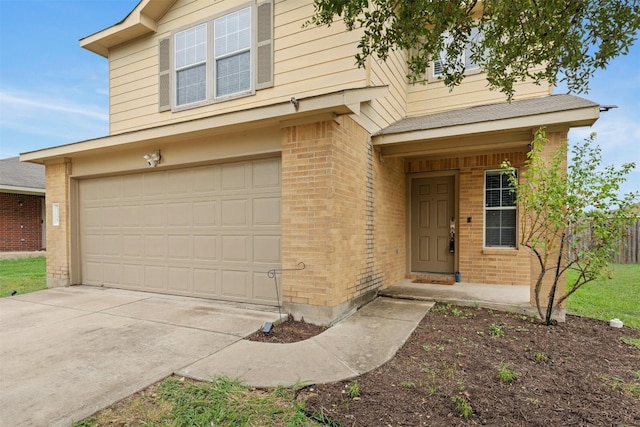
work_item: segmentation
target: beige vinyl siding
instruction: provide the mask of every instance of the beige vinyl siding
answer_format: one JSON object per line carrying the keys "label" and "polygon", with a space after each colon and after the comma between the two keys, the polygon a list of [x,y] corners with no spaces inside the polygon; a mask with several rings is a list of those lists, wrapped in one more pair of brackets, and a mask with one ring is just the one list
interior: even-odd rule
{"label": "beige vinyl siding", "polygon": [[370,109],[366,109],[364,114],[368,116],[370,120],[381,127],[385,127],[405,117],[407,113],[407,83],[406,76],[407,72],[406,57],[403,52],[392,52],[385,62],[380,61],[372,58],[369,63],[370,73],[370,84],[374,86],[383,85],[389,85],[389,96],[382,99],[378,99],[373,101]]}
{"label": "beige vinyl siding", "polygon": [[[441,82],[432,82],[423,84],[410,85],[407,101],[408,117],[417,116],[448,110],[505,101],[506,96],[503,92],[489,90],[484,73],[467,76],[461,85],[451,90]],[[515,85],[516,94],[514,99],[521,99],[544,96],[550,94],[550,88],[547,84],[538,86],[529,82],[523,82]]]}
{"label": "beige vinyl siding", "polygon": [[158,112],[158,41],[170,36],[172,31],[247,4],[248,1],[226,0],[202,6],[203,2],[196,2],[192,0],[178,0],[159,22],[157,33],[111,49],[109,62],[110,76],[110,133],[115,134],[257,107],[288,100],[292,96],[300,97],[313,96],[366,85],[366,71],[355,66],[354,56],[357,50],[358,32],[345,33],[343,24],[338,22],[330,27],[317,28],[313,26],[302,28],[303,24],[313,12],[313,4],[294,1],[274,1],[274,87],[257,91],[256,94],[176,112]]}

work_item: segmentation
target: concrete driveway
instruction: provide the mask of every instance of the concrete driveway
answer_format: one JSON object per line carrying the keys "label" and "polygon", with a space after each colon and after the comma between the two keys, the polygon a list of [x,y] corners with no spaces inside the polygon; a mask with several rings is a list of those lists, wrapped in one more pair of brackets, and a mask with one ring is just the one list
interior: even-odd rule
{"label": "concrete driveway", "polygon": [[53,289],[0,299],[0,426],[67,426],[161,379],[221,350],[261,327],[267,321],[272,322],[278,319],[278,313],[270,310],[257,310],[204,300],[113,289],[79,286]]}

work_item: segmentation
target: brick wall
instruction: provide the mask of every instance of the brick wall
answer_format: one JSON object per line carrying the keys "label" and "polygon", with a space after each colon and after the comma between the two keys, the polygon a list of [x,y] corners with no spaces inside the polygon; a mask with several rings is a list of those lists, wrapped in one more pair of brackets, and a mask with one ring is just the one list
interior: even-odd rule
{"label": "brick wall", "polygon": [[[524,146],[522,150],[484,154],[460,156],[434,160],[413,160],[405,162],[405,172],[409,174],[421,172],[441,170],[457,170],[459,186],[458,246],[457,250],[459,271],[463,282],[517,285],[527,285],[532,286],[530,300],[534,305],[534,291],[533,286],[540,270],[539,266],[530,251],[523,247],[516,249],[483,248],[484,207],[484,171],[492,169],[499,169],[502,161],[508,158],[514,166],[522,168],[526,159],[527,150]],[[562,143],[566,142],[566,132],[551,132],[546,134],[549,140],[543,154],[549,156]],[[543,284],[541,295],[544,303],[554,276],[548,274]],[[563,276],[560,283],[560,293],[564,291],[565,281]]]}
{"label": "brick wall", "polygon": [[45,196],[7,193],[2,192],[0,195],[0,252],[23,251],[37,251],[43,249],[42,222],[42,201]]}
{"label": "brick wall", "polygon": [[462,282],[519,285],[529,285],[531,278],[531,254],[525,249],[499,249],[483,247],[484,225],[484,174],[486,170],[499,169],[502,161],[508,159],[516,166],[522,166],[526,158],[526,151],[516,151],[508,152],[461,156],[435,160],[424,160],[408,161],[405,166],[406,173],[412,173],[442,170],[458,170],[459,198],[457,225],[457,260]]}
{"label": "brick wall", "polygon": [[397,158],[389,158],[381,159],[374,154],[374,175],[375,179],[374,192],[375,219],[374,223],[375,237],[375,256],[376,264],[383,277],[383,286],[393,285],[406,276],[407,242],[406,237],[406,214],[405,209],[407,205],[406,178],[403,159]]}
{"label": "brick wall", "polygon": [[[45,170],[45,179],[47,191],[46,196],[46,212],[48,223],[46,228],[47,238],[47,287],[67,286],[70,284],[70,239],[69,208],[70,204],[69,195],[69,178],[71,171],[71,163],[67,159],[54,163],[47,163]],[[52,209],[54,203],[59,204],[59,226],[52,226],[53,217]]]}
{"label": "brick wall", "polygon": [[283,272],[283,301],[286,309],[294,314],[303,315],[305,319],[324,323],[334,320],[358,305],[360,300],[372,295],[381,282],[381,274],[374,265],[373,172],[373,156],[368,133],[349,118],[343,117],[337,122],[333,120],[290,127],[283,130],[282,157],[282,198],[283,268],[291,268],[301,261],[307,265],[305,271]]}

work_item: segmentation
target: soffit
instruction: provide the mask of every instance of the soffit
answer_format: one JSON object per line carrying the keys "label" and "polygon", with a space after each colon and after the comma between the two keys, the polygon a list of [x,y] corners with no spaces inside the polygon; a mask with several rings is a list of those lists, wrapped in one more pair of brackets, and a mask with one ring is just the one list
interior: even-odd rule
{"label": "soffit", "polygon": [[21,154],[20,160],[36,163],[97,154],[116,148],[124,148],[152,143],[157,144],[167,144],[183,141],[271,126],[279,126],[284,127],[310,120],[318,121],[329,120],[343,114],[359,114],[361,103],[387,96],[388,86],[379,86],[345,90],[323,95],[297,99],[297,110],[290,100],[264,106],[183,122],[164,125],[45,149]]}
{"label": "soffit", "polygon": [[508,131],[529,131],[541,126],[563,125],[567,127],[588,126],[594,123],[599,117],[599,104],[579,97],[563,94],[522,100],[477,106],[403,119],[376,133],[372,138],[373,144],[379,146],[412,143],[420,141],[458,137]]}

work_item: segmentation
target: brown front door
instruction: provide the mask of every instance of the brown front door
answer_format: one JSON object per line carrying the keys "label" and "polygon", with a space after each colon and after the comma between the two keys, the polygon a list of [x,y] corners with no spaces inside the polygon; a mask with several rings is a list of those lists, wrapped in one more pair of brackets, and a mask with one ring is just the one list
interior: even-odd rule
{"label": "brown front door", "polygon": [[450,252],[450,242],[451,236],[450,231],[451,221],[455,218],[454,207],[454,176],[444,176],[440,177],[414,179],[412,183],[411,196],[411,271],[416,272],[454,273],[454,254]]}

